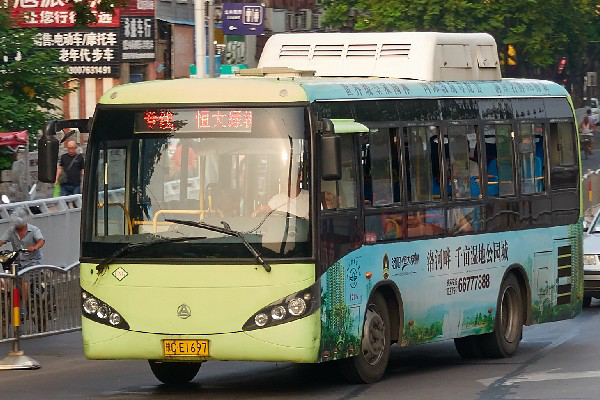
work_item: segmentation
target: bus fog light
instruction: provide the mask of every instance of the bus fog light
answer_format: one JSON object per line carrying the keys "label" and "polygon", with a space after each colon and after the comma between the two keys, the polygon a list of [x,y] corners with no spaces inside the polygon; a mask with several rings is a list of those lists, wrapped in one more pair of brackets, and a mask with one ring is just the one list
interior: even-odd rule
{"label": "bus fog light", "polygon": [[113,325],[117,325],[121,322],[121,318],[119,314],[114,312],[110,315],[109,320],[110,324]]}
{"label": "bus fog light", "polygon": [[103,305],[99,307],[96,315],[100,318],[105,319],[109,316],[109,308]]}
{"label": "bus fog light", "polygon": [[98,302],[95,298],[91,297],[90,297],[85,300],[83,307],[86,313],[91,314],[95,314],[97,311],[99,306]]}
{"label": "bus fog light", "polygon": [[275,307],[274,307],[271,312],[271,316],[273,319],[274,320],[280,320],[284,318],[286,314],[286,311],[284,307],[280,305]]}
{"label": "bus fog light", "polygon": [[294,298],[289,302],[288,306],[288,310],[290,314],[294,316],[298,316],[302,314],[306,309],[306,302],[301,298]]}
{"label": "bus fog light", "polygon": [[260,313],[255,316],[255,322],[257,326],[261,327],[267,324],[268,320],[268,316],[264,313]]}

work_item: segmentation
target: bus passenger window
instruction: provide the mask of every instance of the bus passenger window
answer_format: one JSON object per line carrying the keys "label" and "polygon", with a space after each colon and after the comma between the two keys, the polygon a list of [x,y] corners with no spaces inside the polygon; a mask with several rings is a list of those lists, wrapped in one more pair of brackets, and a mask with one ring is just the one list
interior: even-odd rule
{"label": "bus passenger window", "polygon": [[455,235],[465,233],[479,232],[483,230],[483,223],[484,219],[482,213],[484,209],[478,205],[474,207],[455,207],[448,210],[447,220],[448,228],[448,233],[451,235]]}
{"label": "bus passenger window", "polygon": [[536,163],[535,170],[536,190],[539,194],[545,192],[545,181],[547,161],[545,150],[545,148],[547,145],[544,132],[544,124],[534,124],[534,137],[535,159],[538,164],[538,160],[541,167],[541,172],[538,168],[538,166]]}
{"label": "bus passenger window", "polygon": [[398,239],[404,238],[406,225],[406,219],[404,213],[395,213],[393,214],[371,215],[365,217],[365,241],[370,242],[374,242]]}
{"label": "bus passenger window", "polygon": [[[544,178],[543,169],[543,158],[540,158],[536,149],[536,136],[533,135],[539,128],[541,131],[541,124],[524,123],[519,125],[519,134],[517,142],[517,150],[519,166],[519,172],[521,180],[521,194],[530,194],[543,191],[543,182]],[[543,144],[539,136],[540,144]],[[543,153],[543,145],[542,150]]]}
{"label": "bus passenger window", "polygon": [[487,175],[488,195],[493,196],[506,196],[515,194],[515,185],[513,167],[512,135],[511,126],[506,123],[501,125],[486,125],[484,128],[487,168]]}
{"label": "bus passenger window", "polygon": [[444,152],[449,156],[449,162],[447,174],[447,179],[449,180],[448,193],[449,199],[460,199],[476,197],[480,196],[480,187],[479,166],[477,161],[476,142],[476,135],[474,131],[474,127],[452,125],[448,127],[448,134],[444,141],[444,147],[449,150]]}
{"label": "bus passenger window", "polygon": [[568,122],[550,123],[550,139],[549,152],[552,166],[571,166],[576,164],[576,159],[574,147],[574,137],[575,137],[572,123]]}
{"label": "bus passenger window", "polygon": [[439,128],[435,126],[430,126],[426,127],[410,127],[406,129],[407,135],[407,150],[406,165],[408,173],[407,192],[409,201],[413,202],[436,201],[441,200],[441,172],[439,160],[439,143],[438,136]]}
{"label": "bus passenger window", "polygon": [[336,181],[321,181],[321,209],[344,209],[357,207],[356,184],[357,174],[354,153],[354,137],[350,134],[343,134],[341,138],[342,174],[341,179]]}
{"label": "bus passenger window", "polygon": [[440,235],[444,232],[445,226],[445,217],[443,209],[427,209],[408,213],[407,220],[407,232],[409,238],[428,236],[435,236]]}
{"label": "bus passenger window", "polygon": [[364,188],[365,204],[370,205],[378,206],[390,204],[399,201],[398,168],[398,160],[396,146],[394,146],[395,135],[392,135],[389,129],[378,129],[369,133],[362,147],[362,163],[364,175]]}

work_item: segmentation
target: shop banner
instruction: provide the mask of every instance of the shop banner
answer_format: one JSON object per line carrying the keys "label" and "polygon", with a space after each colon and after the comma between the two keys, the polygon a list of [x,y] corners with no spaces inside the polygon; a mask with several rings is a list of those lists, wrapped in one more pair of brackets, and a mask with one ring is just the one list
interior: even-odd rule
{"label": "shop banner", "polygon": [[84,29],[46,28],[40,30],[37,36],[36,45],[41,48],[59,48],[59,62],[68,66],[68,73],[75,77],[118,77],[121,58],[119,40],[119,33],[117,28],[90,28]]}

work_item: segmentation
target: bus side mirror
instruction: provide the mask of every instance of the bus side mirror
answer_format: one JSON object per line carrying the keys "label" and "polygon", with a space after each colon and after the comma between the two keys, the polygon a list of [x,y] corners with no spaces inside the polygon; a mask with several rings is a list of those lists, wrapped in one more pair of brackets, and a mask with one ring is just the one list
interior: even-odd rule
{"label": "bus side mirror", "polygon": [[331,181],[340,180],[342,176],[341,155],[341,139],[340,135],[330,134],[321,136],[321,166],[322,164],[321,176],[324,181]]}
{"label": "bus side mirror", "polygon": [[38,141],[38,181],[46,183],[55,183],[57,167],[59,143],[55,136],[55,129],[56,121],[50,121],[45,124],[42,137]]}

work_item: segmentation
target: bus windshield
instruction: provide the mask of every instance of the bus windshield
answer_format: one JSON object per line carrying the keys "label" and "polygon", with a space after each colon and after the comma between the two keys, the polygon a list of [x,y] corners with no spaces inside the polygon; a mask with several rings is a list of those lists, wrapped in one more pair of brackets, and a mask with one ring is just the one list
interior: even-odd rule
{"label": "bus windshield", "polygon": [[93,166],[89,183],[86,187],[88,205],[84,223],[83,257],[102,258],[130,243],[143,243],[165,238],[200,237],[189,241],[158,241],[158,246],[145,246],[134,252],[124,252],[123,258],[168,259],[178,258],[197,259],[255,259],[240,238],[167,220],[200,222],[241,232],[244,239],[264,257],[277,258],[311,257],[309,170],[309,134],[306,128],[304,110],[299,107],[286,108],[209,108],[118,110],[99,110],[95,118],[88,153]]}

